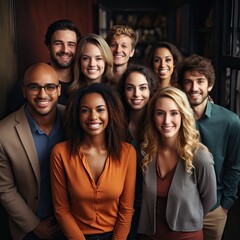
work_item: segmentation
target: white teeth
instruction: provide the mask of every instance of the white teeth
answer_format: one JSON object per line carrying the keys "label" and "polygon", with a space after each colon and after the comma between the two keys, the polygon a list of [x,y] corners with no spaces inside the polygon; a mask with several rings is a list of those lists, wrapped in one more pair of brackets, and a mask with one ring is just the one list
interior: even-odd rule
{"label": "white teeth", "polygon": [[88,124],[89,127],[93,129],[95,129],[100,128],[98,127],[102,124],[99,123],[97,124]]}
{"label": "white teeth", "polygon": [[159,70],[159,73],[163,74],[167,73],[168,70]]}
{"label": "white teeth", "polygon": [[135,104],[137,104],[141,103],[142,100],[138,100],[136,99],[137,100],[133,100],[131,101]]}

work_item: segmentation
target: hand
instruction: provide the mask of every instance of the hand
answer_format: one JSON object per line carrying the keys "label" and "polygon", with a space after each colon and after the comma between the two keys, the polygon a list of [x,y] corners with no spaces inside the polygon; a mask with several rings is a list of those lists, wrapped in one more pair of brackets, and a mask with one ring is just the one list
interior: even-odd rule
{"label": "hand", "polygon": [[37,226],[33,231],[35,235],[41,239],[52,239],[54,238],[54,234],[60,229],[59,226],[53,217],[50,217],[45,219],[40,221],[40,222]]}

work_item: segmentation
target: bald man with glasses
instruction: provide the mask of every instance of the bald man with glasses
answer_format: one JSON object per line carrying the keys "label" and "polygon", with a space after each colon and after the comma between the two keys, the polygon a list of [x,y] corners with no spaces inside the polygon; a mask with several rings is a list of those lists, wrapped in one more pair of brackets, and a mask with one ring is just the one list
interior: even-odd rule
{"label": "bald man with glasses", "polygon": [[11,236],[13,240],[28,239],[65,239],[60,230],[54,216],[52,204],[49,167],[50,161],[49,157],[53,146],[57,143],[64,140],[63,121],[64,106],[58,105],[58,97],[60,96],[61,88],[56,71],[49,65],[45,63],[37,63],[29,68],[25,73],[24,78],[24,83],[22,87],[22,92],[27,102],[21,108],[0,121],[0,200],[2,205],[8,213],[9,217],[9,225]]}

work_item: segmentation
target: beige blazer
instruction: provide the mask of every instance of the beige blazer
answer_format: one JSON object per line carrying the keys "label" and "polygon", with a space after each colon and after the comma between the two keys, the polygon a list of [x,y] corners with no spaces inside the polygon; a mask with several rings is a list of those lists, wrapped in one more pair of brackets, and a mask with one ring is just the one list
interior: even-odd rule
{"label": "beige blazer", "polygon": [[[38,203],[38,199],[40,186],[40,172],[38,159],[34,143],[29,125],[25,114],[24,106],[17,111],[4,118],[0,123],[0,200],[3,207],[5,208],[9,215],[9,225],[11,234],[14,240],[22,239],[26,234],[34,229],[39,224],[40,220],[35,214]],[[64,106],[57,106],[61,108]]]}

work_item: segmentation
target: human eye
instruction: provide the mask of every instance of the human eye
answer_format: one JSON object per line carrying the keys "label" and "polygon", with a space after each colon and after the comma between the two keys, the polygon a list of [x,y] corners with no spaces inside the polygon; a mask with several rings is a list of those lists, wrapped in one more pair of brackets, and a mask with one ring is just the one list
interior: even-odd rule
{"label": "human eye", "polygon": [[72,42],[69,42],[68,45],[70,48],[75,48],[76,47],[76,43]]}
{"label": "human eye", "polygon": [[60,41],[56,41],[52,44],[55,46],[59,46],[62,45],[62,42]]}
{"label": "human eye", "polygon": [[104,112],[105,110],[105,108],[104,107],[100,107],[96,110],[99,112]]}
{"label": "human eye", "polygon": [[164,114],[164,112],[160,110],[157,110],[156,113],[157,116],[163,116]]}
{"label": "human eye", "polygon": [[96,58],[97,61],[102,61],[104,59],[100,56],[99,56],[97,57]]}
{"label": "human eye", "polygon": [[155,58],[153,59],[154,63],[159,63],[160,61],[160,59],[159,58]]}
{"label": "human eye", "polygon": [[126,88],[127,91],[132,91],[133,90],[133,86],[129,85],[127,85]]}
{"label": "human eye", "polygon": [[165,61],[167,62],[171,62],[172,60],[172,58],[166,58]]}
{"label": "human eye", "polygon": [[86,108],[84,107],[80,109],[80,113],[88,113],[90,111]]}
{"label": "human eye", "polygon": [[205,79],[203,78],[198,80],[198,84],[201,85],[205,83]]}
{"label": "human eye", "polygon": [[180,113],[177,111],[172,111],[171,114],[171,116],[176,116]]}
{"label": "human eye", "polygon": [[45,87],[46,91],[50,93],[55,91],[57,86],[53,84],[49,84],[45,85]]}
{"label": "human eye", "polygon": [[87,56],[83,56],[80,58],[84,61],[89,61],[89,57]]}
{"label": "human eye", "polygon": [[144,85],[146,86],[142,86],[141,85],[140,90],[143,91],[148,89],[148,86]]}
{"label": "human eye", "polygon": [[30,84],[27,86],[29,90],[34,91],[38,91],[40,87],[40,86],[36,84]]}
{"label": "human eye", "polygon": [[184,84],[187,85],[191,84],[191,81],[186,79],[184,79]]}
{"label": "human eye", "polygon": [[110,47],[114,48],[118,45],[114,42],[112,42],[111,44],[110,42]]}

